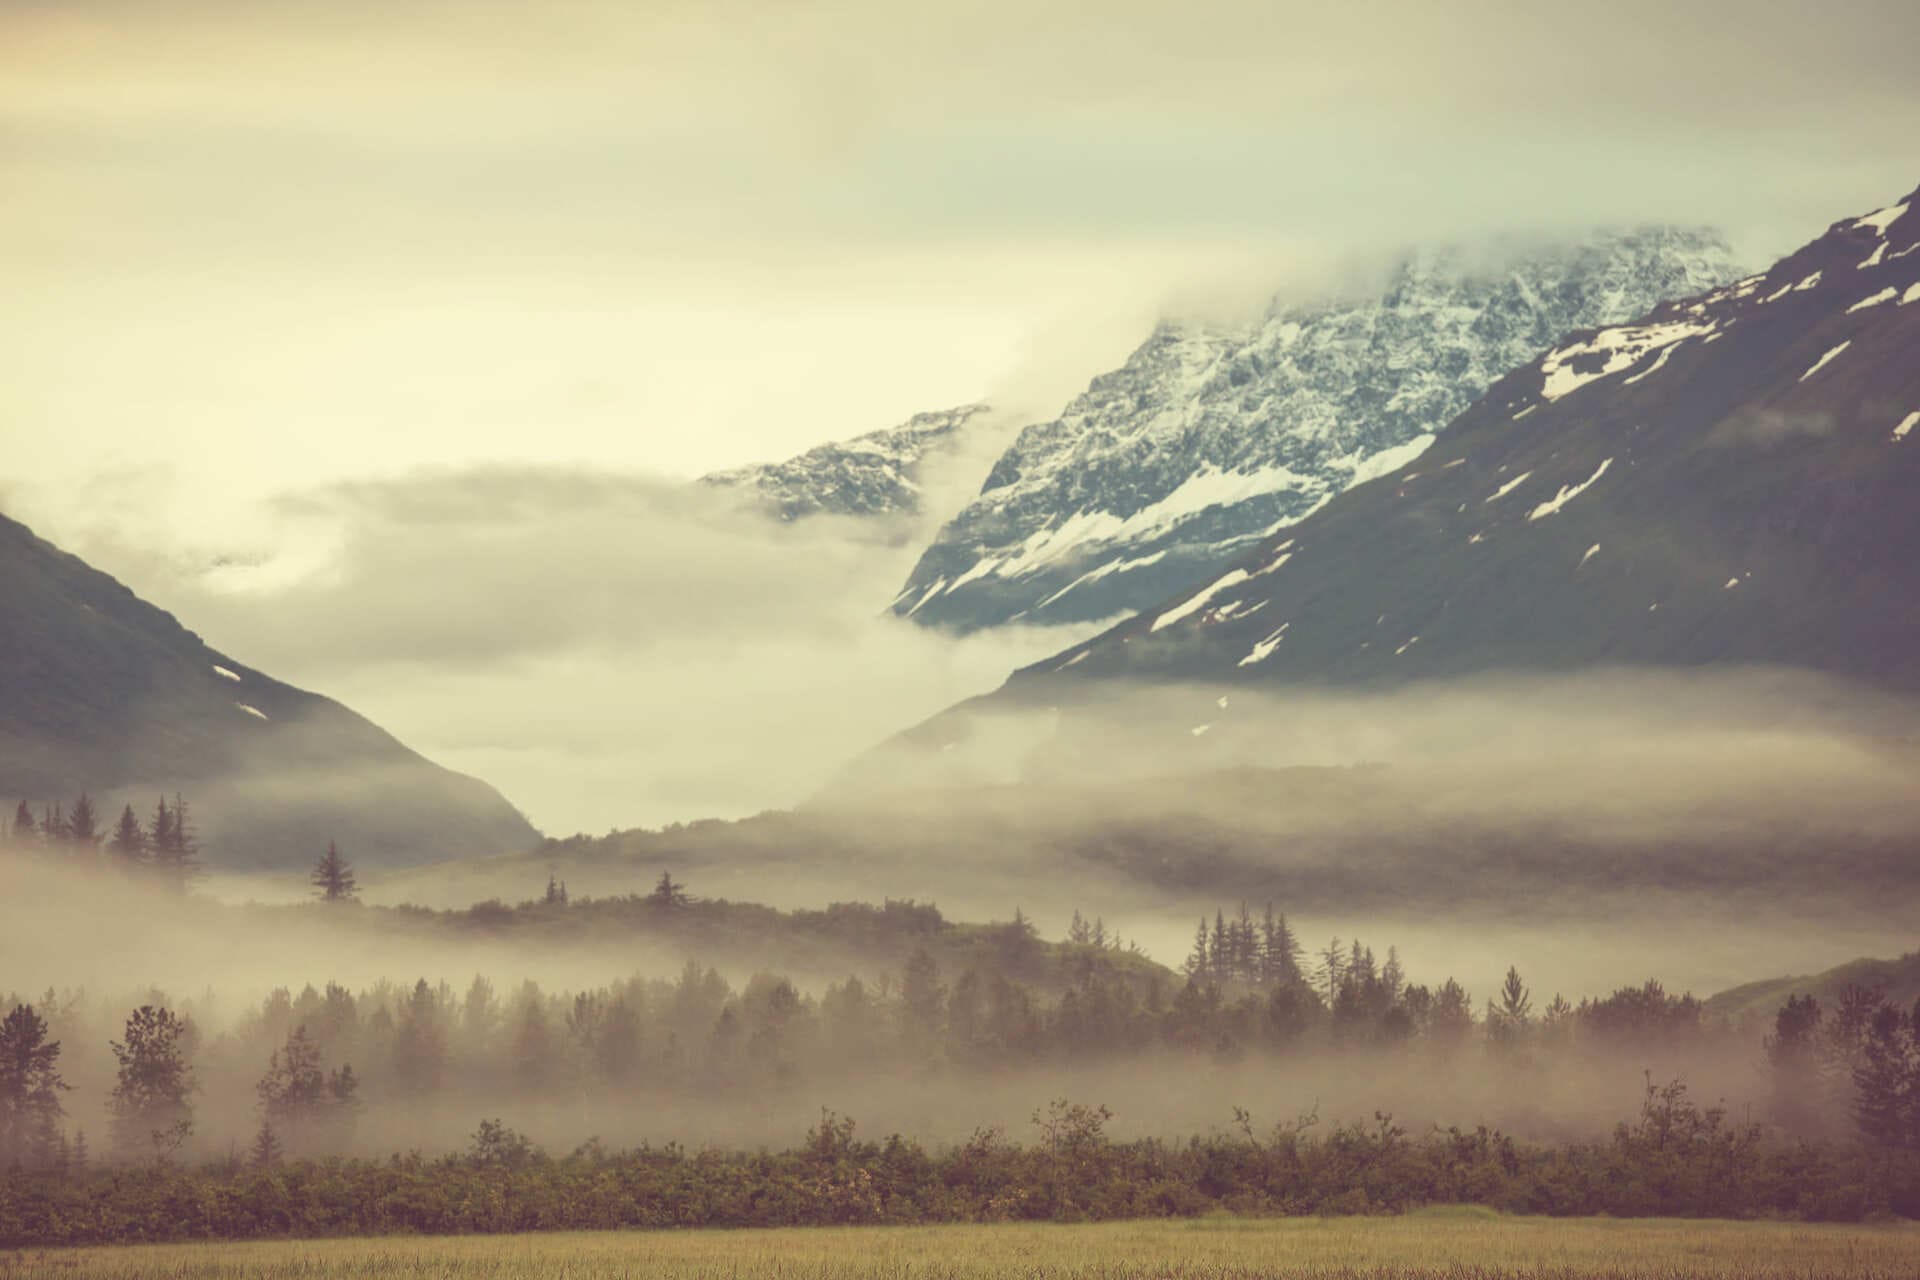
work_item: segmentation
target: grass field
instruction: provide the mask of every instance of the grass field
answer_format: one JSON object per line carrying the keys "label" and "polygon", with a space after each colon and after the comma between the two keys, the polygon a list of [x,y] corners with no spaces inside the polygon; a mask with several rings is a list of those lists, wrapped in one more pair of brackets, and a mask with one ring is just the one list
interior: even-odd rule
{"label": "grass field", "polygon": [[245,1277],[292,1280],[381,1277],[597,1280],[614,1277],[871,1278],[1007,1276],[1112,1278],[1393,1277],[1475,1280],[1494,1277],[1849,1277],[1879,1280],[1920,1276],[1920,1225],[1838,1226],[1710,1221],[1510,1218],[1482,1211],[1430,1211],[1396,1218],[1158,1221],[1086,1225],[1034,1225],[608,1233],[303,1241],[0,1252],[0,1277],[10,1280],[92,1277],[157,1280]]}

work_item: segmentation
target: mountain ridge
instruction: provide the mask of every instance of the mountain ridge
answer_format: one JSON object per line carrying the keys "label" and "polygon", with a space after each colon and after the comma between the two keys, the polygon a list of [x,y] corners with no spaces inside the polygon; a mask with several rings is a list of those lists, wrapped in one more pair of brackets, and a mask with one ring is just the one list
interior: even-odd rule
{"label": "mountain ridge", "polygon": [[1400,260],[1385,289],[1370,299],[1270,307],[1264,320],[1245,330],[1164,323],[1118,369],[1102,374],[1054,420],[1028,425],[997,462],[979,496],[940,531],[891,605],[895,613],[923,624],[964,631],[1011,622],[1089,622],[1145,608],[1350,487],[1418,456],[1439,429],[1503,374],[1579,324],[1625,320],[1664,297],[1694,292],[1733,276],[1731,252],[1716,232],[1657,227],[1601,234],[1516,255],[1498,273],[1461,246],[1417,251]]}
{"label": "mountain ridge", "polygon": [[220,868],[306,866],[335,838],[352,859],[371,867],[429,860],[453,850],[496,851],[529,845],[540,833],[487,784],[432,764],[382,728],[335,701],[281,682],[208,645],[173,615],[9,517],[0,517],[0,653],[0,792],[37,802],[67,799],[84,787],[100,802],[147,804],[153,795],[181,791],[194,803],[208,863]]}

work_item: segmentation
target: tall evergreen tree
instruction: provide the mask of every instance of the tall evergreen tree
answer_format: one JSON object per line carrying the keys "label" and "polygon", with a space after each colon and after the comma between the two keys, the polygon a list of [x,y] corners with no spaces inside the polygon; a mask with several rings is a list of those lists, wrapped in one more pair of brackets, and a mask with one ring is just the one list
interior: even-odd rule
{"label": "tall evergreen tree", "polygon": [[1518,1045],[1527,1037],[1531,1023],[1531,995],[1516,967],[1510,966],[1503,983],[1498,1003],[1490,998],[1487,1005],[1486,1030],[1489,1040],[1509,1047]]}
{"label": "tall evergreen tree", "polygon": [[1334,936],[1326,948],[1319,953],[1319,961],[1315,973],[1315,983],[1323,992],[1330,1007],[1337,996],[1346,972],[1346,955],[1338,938]]}
{"label": "tall evergreen tree", "polygon": [[167,886],[183,891],[203,871],[198,858],[199,846],[187,803],[180,794],[176,793],[171,814],[164,813],[164,802],[155,817],[156,831],[149,833],[151,863]]}
{"label": "tall evergreen tree", "polygon": [[394,1042],[394,1063],[396,1075],[404,1089],[415,1093],[430,1093],[438,1086],[445,1060],[445,1037],[440,1023],[438,1001],[432,989],[424,978],[418,980],[401,1015]]}
{"label": "tall evergreen tree", "polygon": [[175,837],[175,821],[173,812],[168,806],[163,795],[157,802],[146,833],[145,847],[149,858],[158,864],[164,851],[170,847]]}
{"label": "tall evergreen tree", "polygon": [[670,873],[664,871],[647,901],[656,907],[670,909],[685,906],[691,901],[683,886],[673,880]]}
{"label": "tall evergreen tree", "polygon": [[22,799],[17,806],[11,829],[12,840],[20,844],[28,844],[33,842],[37,831],[37,826],[28,803]]}
{"label": "tall evergreen tree", "polygon": [[59,1094],[68,1088],[58,1070],[61,1043],[48,1040],[48,1026],[31,1005],[17,1005],[0,1023],[0,1170],[13,1165],[46,1165],[59,1136],[58,1121],[64,1113]]}
{"label": "tall evergreen tree", "polygon": [[1203,914],[1199,921],[1193,950],[1190,954],[1184,966],[1186,973],[1194,979],[1203,980],[1208,976],[1211,962],[1208,921]]}
{"label": "tall evergreen tree", "polygon": [[162,1157],[180,1144],[191,1131],[193,1072],[187,1060],[187,1023],[168,1009],[141,1005],[128,1017],[123,1041],[109,1043],[118,1063],[117,1079],[109,1104],[114,1146],[127,1155],[149,1146]]}
{"label": "tall evergreen tree", "polygon": [[146,856],[146,836],[130,804],[124,806],[108,844],[108,849],[122,866],[132,867],[142,865]]}
{"label": "tall evergreen tree", "polygon": [[316,864],[310,876],[310,882],[314,887],[315,895],[325,902],[344,902],[357,900],[357,881],[351,865],[340,853],[335,842],[330,840],[326,851]]}
{"label": "tall evergreen tree", "polygon": [[66,821],[66,839],[78,848],[89,852],[96,851],[104,835],[99,827],[98,816],[88,793],[83,789],[76,799]]}

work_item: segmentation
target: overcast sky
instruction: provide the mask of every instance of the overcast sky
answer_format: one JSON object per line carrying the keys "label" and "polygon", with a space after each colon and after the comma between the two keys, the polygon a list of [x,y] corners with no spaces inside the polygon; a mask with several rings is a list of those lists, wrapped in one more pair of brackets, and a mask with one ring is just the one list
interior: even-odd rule
{"label": "overcast sky", "polygon": [[[1049,3],[903,4],[282,0],[0,0],[0,506],[124,578],[247,661],[344,698],[438,758],[483,772],[554,830],[790,799],[805,780],[688,793],[623,743],[623,725],[650,715],[667,640],[530,589],[562,561],[621,587],[626,612],[668,619],[690,589],[658,552],[707,546],[648,506],[649,556],[633,559],[633,498],[674,477],[767,457],[982,397],[1040,414],[1121,358],[1165,310],[1228,310],[1320,277],[1342,255],[1420,239],[1656,220],[1718,223],[1757,262],[1920,182],[1920,5],[1890,3],[1500,4]],[[842,552],[737,542],[701,578],[716,601],[765,585],[763,556],[821,586],[779,606],[790,622],[817,596],[832,621],[826,655],[778,654],[828,687],[858,689],[864,673],[819,665],[881,645],[901,663],[890,709],[848,722],[844,740],[993,680],[1010,656],[870,633],[904,553],[853,539]],[[518,506],[489,568],[470,580],[509,602],[463,624],[489,633],[425,661],[369,548],[401,536],[457,595],[473,526],[411,516],[412,493],[478,492],[504,474],[562,507]],[[709,661],[674,685],[736,691],[742,709],[706,731],[729,741],[772,710],[742,667]],[[764,615],[701,605],[702,653],[768,644]],[[203,570],[219,556],[269,564],[240,591]],[[323,602],[369,621],[359,629],[289,627]],[[572,510],[582,476],[617,479],[621,499]],[[550,721],[474,716],[476,687]],[[677,766],[751,776],[760,765],[737,751]],[[616,682],[624,712],[566,707]]]}

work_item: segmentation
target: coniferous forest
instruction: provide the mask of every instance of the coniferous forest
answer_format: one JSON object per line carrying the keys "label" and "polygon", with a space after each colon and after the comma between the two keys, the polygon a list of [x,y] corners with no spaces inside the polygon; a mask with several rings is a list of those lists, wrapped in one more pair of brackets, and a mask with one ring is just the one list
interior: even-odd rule
{"label": "coniferous forest", "polygon": [[[932,905],[896,902],[789,913],[701,898],[664,871],[648,892],[610,901],[573,897],[556,878],[523,904],[391,913],[464,938],[490,919],[527,917],[545,931],[648,929],[691,943],[750,928],[865,936],[872,975],[817,982],[765,970],[735,981],[695,954],[677,972],[570,989],[476,975],[460,986],[436,977],[280,986],[236,1009],[215,991],[120,998],[80,988],[7,993],[0,1031],[0,1241],[32,1243],[619,1226],[1084,1219],[1211,1212],[1373,1212],[1450,1202],[1548,1214],[1783,1215],[1825,1220],[1920,1214],[1920,1013],[1855,986],[1828,1007],[1812,996],[1789,997],[1765,1028],[1732,1024],[1655,980],[1575,1002],[1535,994],[1517,965],[1489,996],[1409,972],[1397,950],[1336,938],[1309,948],[1276,906],[1222,908],[1200,919],[1183,967],[1170,971],[1113,935],[1098,913],[1075,912],[1065,939],[1046,941],[1020,911],[998,925],[953,925]],[[181,910],[192,857],[183,799],[157,805],[150,825],[124,810],[120,846],[90,837],[86,800],[19,821],[4,848],[15,864],[128,882],[160,909]],[[851,1106],[886,1080],[983,1111],[946,1141],[858,1131]],[[700,1109],[737,1116],[831,1106],[793,1146],[758,1139],[656,1140],[660,1117]],[[330,843],[307,876],[309,906],[265,909],[356,923],[366,917],[350,858]],[[1304,1088],[1277,1114],[1194,1084],[1289,1078],[1344,1074],[1362,1082],[1330,1106]],[[1142,1131],[1100,1093],[1036,1094],[1062,1081],[1143,1097],[1179,1095],[1187,1132]],[[1393,1109],[1410,1078],[1430,1083],[1413,1116]],[[1702,1093],[1693,1069],[1736,1083],[1738,1098]],[[1612,1115],[1582,1093],[1598,1079],[1622,1106]],[[995,1122],[1024,1089],[1031,1105],[1024,1123]]]}

